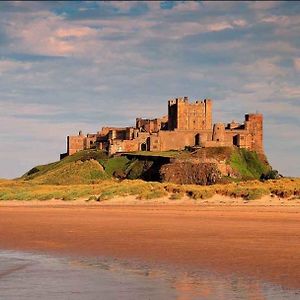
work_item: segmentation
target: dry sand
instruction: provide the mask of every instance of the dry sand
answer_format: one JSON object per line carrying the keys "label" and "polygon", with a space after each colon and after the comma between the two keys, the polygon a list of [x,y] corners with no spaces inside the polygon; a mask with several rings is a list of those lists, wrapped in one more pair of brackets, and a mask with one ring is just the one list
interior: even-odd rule
{"label": "dry sand", "polygon": [[[182,200],[179,205],[173,204],[162,205],[163,201],[146,205],[125,205],[126,201],[120,199],[104,204],[88,204],[80,205],[81,202],[59,205],[55,202],[32,202],[26,205],[15,205],[21,202],[0,202],[0,248],[30,251],[44,251],[53,253],[108,256],[118,258],[136,258],[148,262],[167,263],[184,268],[211,268],[220,272],[237,272],[289,287],[300,288],[300,208],[299,204],[281,206],[269,204],[269,199],[259,205],[222,205],[214,206],[212,201],[207,205],[192,204]],[[219,203],[221,200],[213,199]],[[278,204],[282,205],[280,198]]]}

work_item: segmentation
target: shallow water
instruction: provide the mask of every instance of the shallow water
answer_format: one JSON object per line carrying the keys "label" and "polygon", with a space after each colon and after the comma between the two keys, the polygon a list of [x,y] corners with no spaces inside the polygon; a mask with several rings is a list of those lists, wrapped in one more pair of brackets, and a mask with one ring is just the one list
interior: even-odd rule
{"label": "shallow water", "polygon": [[300,299],[300,291],[285,289],[281,287],[233,274],[226,276],[205,270],[201,270],[190,272],[173,268],[169,266],[150,266],[137,261],[120,261],[104,258],[59,257],[39,254],[10,251],[0,251],[0,299],[89,299],[131,299],[172,299],[183,300],[206,299]]}

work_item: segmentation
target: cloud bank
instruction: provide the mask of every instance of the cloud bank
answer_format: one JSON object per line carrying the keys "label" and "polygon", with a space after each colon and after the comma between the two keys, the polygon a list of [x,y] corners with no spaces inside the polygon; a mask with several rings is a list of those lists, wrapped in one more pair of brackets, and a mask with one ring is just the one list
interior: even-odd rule
{"label": "cloud bank", "polygon": [[183,1],[141,2],[137,1],[105,2],[21,2],[0,2],[0,147],[1,177],[17,177],[35,165],[56,160],[65,147],[65,135],[74,134],[80,129],[86,132],[94,132],[105,124],[121,126],[133,124],[136,116],[153,117],[165,114],[167,101],[170,97],[189,96],[193,99],[214,98],[214,121],[242,120],[245,113],[259,111],[265,115],[265,149],[272,165],[285,175],[300,176],[300,160],[299,156],[300,140],[300,53],[300,4],[296,2],[227,2]]}

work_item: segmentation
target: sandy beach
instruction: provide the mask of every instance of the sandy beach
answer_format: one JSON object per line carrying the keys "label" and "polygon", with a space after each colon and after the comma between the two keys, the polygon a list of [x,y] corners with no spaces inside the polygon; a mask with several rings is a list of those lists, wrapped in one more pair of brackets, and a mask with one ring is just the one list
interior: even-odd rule
{"label": "sandy beach", "polygon": [[175,205],[150,204],[146,205],[57,205],[9,205],[11,202],[0,205],[0,248],[5,249],[91,256],[104,256],[121,259],[138,259],[151,263],[164,263],[185,269],[209,268],[222,273],[235,272],[292,288],[300,288],[300,206],[242,206],[202,206],[193,204]]}

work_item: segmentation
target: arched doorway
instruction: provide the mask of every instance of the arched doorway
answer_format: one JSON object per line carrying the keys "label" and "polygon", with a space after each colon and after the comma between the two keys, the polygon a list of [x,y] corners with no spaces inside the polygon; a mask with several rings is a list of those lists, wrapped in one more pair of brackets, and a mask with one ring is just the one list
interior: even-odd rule
{"label": "arched doorway", "polygon": [[139,150],[143,151],[147,151],[147,145],[145,141],[144,143],[142,143],[140,147],[141,149]]}
{"label": "arched doorway", "polygon": [[195,146],[200,146],[201,138],[199,133],[195,135]]}
{"label": "arched doorway", "polygon": [[234,135],[233,138],[233,145],[238,146],[238,135]]}
{"label": "arched doorway", "polygon": [[146,142],[143,142],[140,146],[140,150],[143,151],[150,151],[150,137],[149,137],[144,141]]}

